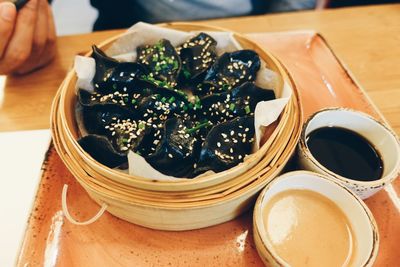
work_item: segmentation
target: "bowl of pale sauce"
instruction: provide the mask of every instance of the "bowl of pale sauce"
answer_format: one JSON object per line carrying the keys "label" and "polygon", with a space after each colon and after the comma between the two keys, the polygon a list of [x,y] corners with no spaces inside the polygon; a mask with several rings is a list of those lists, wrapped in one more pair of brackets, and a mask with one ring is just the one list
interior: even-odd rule
{"label": "bowl of pale sauce", "polygon": [[262,260],[267,266],[322,266],[326,267],[347,266],[372,266],[377,254],[379,243],[379,238],[376,223],[370,211],[359,197],[343,185],[326,176],[306,171],[298,171],[285,174],[272,180],[261,193],[256,203],[254,213],[254,237],[257,249]]}

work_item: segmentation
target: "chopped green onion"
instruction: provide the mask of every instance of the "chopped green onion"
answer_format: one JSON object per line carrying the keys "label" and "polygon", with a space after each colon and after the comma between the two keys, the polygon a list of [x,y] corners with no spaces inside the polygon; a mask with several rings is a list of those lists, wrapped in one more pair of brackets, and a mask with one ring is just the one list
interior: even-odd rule
{"label": "chopped green onion", "polygon": [[190,134],[194,132],[199,130],[200,129],[208,126],[211,125],[209,121],[205,121],[207,122],[204,122],[192,128],[188,129],[186,129],[186,133]]}
{"label": "chopped green onion", "polygon": [[195,107],[196,109],[200,109],[202,105],[201,106],[201,101],[199,97],[196,95],[195,98]]}
{"label": "chopped green onion", "polygon": [[179,65],[178,66],[178,61],[173,61],[172,64],[173,64],[173,68],[174,70],[178,69]]}
{"label": "chopped green onion", "polygon": [[229,107],[230,110],[233,111],[235,110],[235,104],[233,103],[231,103]]}
{"label": "chopped green onion", "polygon": [[131,103],[134,105],[134,103],[135,105],[137,101],[135,100],[137,99],[132,99]]}
{"label": "chopped green onion", "polygon": [[162,50],[163,46],[161,41],[160,41],[153,46],[159,50]]}
{"label": "chopped green onion", "polygon": [[140,122],[138,126],[139,129],[144,129],[145,127],[145,123],[144,122]]}
{"label": "chopped green onion", "polygon": [[222,86],[222,90],[225,90],[226,91],[230,88],[229,84],[223,84]]}
{"label": "chopped green onion", "polygon": [[165,103],[167,99],[164,97],[162,97],[161,100],[162,103]]}
{"label": "chopped green onion", "polygon": [[251,111],[249,106],[247,105],[245,108],[246,115],[247,113],[248,115]]}
{"label": "chopped green onion", "polygon": [[149,75],[145,75],[141,76],[142,79],[146,81],[149,81],[153,82],[157,81],[153,78],[155,77],[150,76],[150,73]]}
{"label": "chopped green onion", "polygon": [[175,92],[184,97],[187,99],[187,97],[186,93],[177,89],[174,89]]}
{"label": "chopped green onion", "polygon": [[115,82],[112,86],[114,90],[117,90],[117,84]]}
{"label": "chopped green onion", "polygon": [[170,98],[168,101],[171,105],[175,100],[175,97],[173,96],[171,97]]}
{"label": "chopped green onion", "polygon": [[191,77],[191,73],[185,68],[181,71],[183,71],[183,74],[186,79],[189,79]]}
{"label": "chopped green onion", "polygon": [[152,82],[158,86],[163,87],[169,88],[168,87],[168,83],[164,81],[155,80]]}

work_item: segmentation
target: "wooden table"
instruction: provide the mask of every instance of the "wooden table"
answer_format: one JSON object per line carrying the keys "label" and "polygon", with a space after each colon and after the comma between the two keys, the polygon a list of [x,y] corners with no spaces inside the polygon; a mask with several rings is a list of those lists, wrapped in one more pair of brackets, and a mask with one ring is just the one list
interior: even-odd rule
{"label": "wooden table", "polygon": [[[335,52],[348,66],[382,112],[396,132],[400,135],[400,5],[392,5],[331,10],[320,12],[305,12],[207,21],[211,24],[242,32],[285,31],[303,29],[313,29],[322,33]],[[41,70],[23,77],[8,77],[0,76],[0,132],[5,131],[43,129],[49,128],[49,115],[52,99],[61,82],[72,65],[75,54],[88,51],[91,45],[99,42],[122,31],[104,31],[90,34],[60,37],[58,41],[58,54],[53,63]],[[7,214],[8,222],[0,227],[0,247],[6,248],[0,256],[0,266],[11,266],[20,246],[19,242],[23,236],[26,227],[25,223],[31,211],[31,202],[36,192],[43,155],[47,147],[48,131],[40,132],[0,133],[0,157],[2,164],[2,177],[7,177],[0,193],[0,214]],[[18,162],[24,162],[24,170],[15,171]],[[4,264],[3,260],[7,261],[11,264]]]}
{"label": "wooden table", "polygon": [[[313,29],[323,34],[336,53],[348,66],[384,115],[394,130],[400,135],[400,4],[395,5],[387,5],[329,10],[318,12],[313,11],[215,20],[207,21],[207,23],[245,33],[250,32],[283,31],[306,29]],[[39,129],[49,128],[49,115],[52,99],[57,89],[71,65],[75,54],[88,51],[91,46],[121,31],[103,31],[89,34],[59,37],[58,42],[58,54],[54,62],[45,68],[29,75],[20,77],[8,77],[0,76],[0,131]]]}

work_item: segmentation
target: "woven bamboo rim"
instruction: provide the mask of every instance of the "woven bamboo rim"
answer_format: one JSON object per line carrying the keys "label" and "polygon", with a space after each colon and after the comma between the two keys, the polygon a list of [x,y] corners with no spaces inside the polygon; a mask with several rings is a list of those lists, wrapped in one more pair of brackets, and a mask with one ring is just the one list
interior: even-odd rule
{"label": "woven bamboo rim", "polygon": [[[77,178],[78,182],[93,196],[98,199],[109,204],[119,206],[125,206],[128,208],[131,204],[146,207],[160,207],[170,209],[200,208],[205,206],[220,205],[235,198],[242,197],[249,194],[251,196],[261,189],[269,180],[279,174],[290,155],[289,151],[287,148],[281,155],[274,166],[274,167],[268,169],[268,171],[250,184],[240,189],[215,199],[207,199],[191,201],[183,203],[157,202],[154,198],[149,201],[142,201],[138,199],[122,197],[119,195],[113,195],[106,191],[99,191],[92,185],[86,183],[85,179],[82,179],[84,172],[78,172],[82,169],[73,168],[72,172]],[[295,138],[293,140],[288,146],[296,146]]]}
{"label": "woven bamboo rim", "polygon": [[[75,170],[78,168],[85,170],[85,173],[81,173],[77,175],[83,179],[83,182],[99,190],[105,190],[110,193],[112,192],[119,196],[127,196],[134,194],[135,199],[139,199],[153,201],[183,202],[187,202],[189,197],[191,201],[196,201],[205,199],[216,198],[226,195],[239,189],[249,184],[265,173],[267,173],[272,167],[262,168],[264,164],[257,165],[256,167],[249,172],[228,182],[204,189],[181,192],[167,192],[147,191],[134,188],[108,180],[104,177],[90,170],[90,167],[84,165],[84,162],[75,160],[73,157],[68,159],[69,165],[73,165]],[[270,152],[269,150],[267,156],[260,163],[267,162],[278,161],[280,155],[285,147],[274,146]],[[288,125],[283,129],[292,129],[293,125]],[[62,154],[68,155],[72,151],[68,151]],[[70,149],[65,146],[66,151]]]}
{"label": "woven bamboo rim", "polygon": [[[76,78],[72,70],[68,75],[65,83],[61,86],[60,105],[59,111],[61,115],[60,122],[66,129],[64,133],[67,144],[71,147],[72,152],[76,157],[80,157],[91,167],[88,171],[93,176],[96,174],[102,174],[102,177],[106,177],[106,183],[112,180],[126,185],[153,191],[186,191],[195,190],[201,188],[207,188],[214,185],[225,182],[228,180],[232,180],[233,176],[228,176],[223,179],[220,179],[221,173],[201,178],[179,182],[173,182],[161,181],[155,182],[150,180],[146,180],[140,177],[134,177],[108,168],[94,161],[86,152],[81,149],[76,140],[78,134],[75,128],[74,116],[73,112],[74,108],[73,104],[75,100],[75,91],[74,86]],[[279,72],[283,77],[283,79],[289,80],[289,77],[283,68],[275,58],[263,50],[256,44],[248,40],[243,36],[236,34],[236,39],[243,40],[242,43],[247,42],[244,46],[256,50],[267,63],[271,66],[275,66],[275,70]],[[267,141],[262,147],[261,150],[256,153],[257,157],[252,160],[247,161],[251,168],[255,166],[262,158],[268,148],[273,142],[282,128],[286,125],[289,112],[290,105],[288,105],[285,110],[275,130]],[[117,36],[108,40],[102,44],[103,48],[107,47],[116,39],[121,36]],[[188,30],[195,30],[204,29],[204,26],[190,25],[192,27]],[[173,24],[178,28],[186,26],[188,24]],[[221,30],[219,29],[209,28],[212,30]],[[281,80],[281,85],[284,83]]]}
{"label": "woven bamboo rim", "polygon": [[[70,152],[66,146],[56,146],[58,152],[72,172],[83,186],[94,192],[103,196],[102,198],[109,198],[121,200],[127,203],[135,203],[142,202],[143,204],[150,205],[159,202],[172,204],[204,201],[209,200],[218,200],[239,191],[244,188],[248,189],[263,182],[265,177],[270,177],[276,168],[284,165],[290,155],[290,151],[292,151],[297,142],[296,131],[292,131],[290,142],[285,146],[275,146],[273,151],[266,155],[275,155],[275,157],[267,156],[262,161],[273,162],[272,166],[263,169],[252,176],[244,175],[238,179],[233,179],[234,182],[212,187],[211,190],[203,190],[177,193],[173,191],[170,195],[169,192],[145,191],[127,187],[116,183],[110,185],[106,183],[102,183],[102,179],[107,179],[107,178],[95,173],[91,176],[90,167],[84,165],[84,161],[70,157]],[[294,114],[290,124],[285,126],[286,132],[292,129],[299,128],[300,116]],[[56,123],[52,126],[55,131],[54,140],[55,143],[63,143],[62,136],[58,135],[59,131]],[[59,101],[54,102],[53,110],[58,108]],[[57,113],[53,112],[53,122],[58,120],[54,118]],[[298,107],[293,110],[299,110]]]}

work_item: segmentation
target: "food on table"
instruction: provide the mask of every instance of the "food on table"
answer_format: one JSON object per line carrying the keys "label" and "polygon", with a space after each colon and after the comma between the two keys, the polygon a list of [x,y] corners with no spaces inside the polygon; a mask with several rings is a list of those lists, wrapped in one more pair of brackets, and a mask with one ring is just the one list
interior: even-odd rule
{"label": "food on table", "polygon": [[154,168],[163,174],[179,177],[191,178],[207,171],[221,172],[241,163],[247,155],[251,154],[254,141],[254,112],[258,102],[275,99],[274,91],[256,86],[254,82],[261,63],[258,54],[251,50],[240,50],[218,56],[216,50],[217,42],[204,32],[175,47],[167,39],[161,39],[156,43],[137,47],[137,62],[120,62],[108,56],[94,45],[92,55],[96,63],[96,72],[93,79],[94,91],[90,92],[83,89],[77,89],[78,100],[76,109],[77,121],[83,136],[79,141],[83,149],[99,162],[111,168],[126,168],[129,150],[139,154]]}
{"label": "food on table", "polygon": [[351,225],[347,217],[343,212],[336,204],[326,197],[316,192],[309,190],[296,190],[283,191],[272,197],[265,205],[263,215],[263,219],[268,238],[277,254],[286,262],[291,266],[350,266],[354,257],[356,249],[356,243]]}
{"label": "food on table", "polygon": [[247,82],[241,85],[223,93],[216,93],[206,96],[201,99],[202,108],[197,115],[198,118],[206,118],[215,123],[222,123],[231,120],[236,117],[250,116],[254,116],[254,111],[258,103],[262,100],[274,99],[275,97],[274,91],[270,90],[266,90],[258,87],[253,83]]}
{"label": "food on table", "polygon": [[244,117],[240,117],[216,125],[210,130],[202,147],[198,163],[198,171],[202,172],[208,170],[219,172],[232,167],[243,161],[244,157],[250,152],[254,141],[254,116],[245,116]]}
{"label": "food on table", "polygon": [[194,171],[201,145],[201,136],[199,132],[201,126],[189,119],[179,118],[175,117],[167,120],[164,124],[163,134],[156,146],[153,153],[151,151],[147,159],[147,161],[158,170],[167,175],[182,176],[190,176]]}
{"label": "food on table", "polygon": [[176,50],[168,40],[162,39],[157,43],[153,45],[148,45],[137,48],[137,52],[138,58],[137,62],[148,68],[149,74],[145,77],[150,81],[160,86],[177,87],[177,81],[181,68],[181,60]]}
{"label": "food on table", "polygon": [[202,94],[208,94],[216,92],[221,92],[233,89],[247,81],[254,81],[256,78],[256,74],[259,69],[261,64],[259,56],[255,51],[249,50],[240,50],[230,53],[225,53],[220,57],[216,61],[211,67],[207,73],[202,83],[197,86],[196,91]]}
{"label": "food on table", "polygon": [[96,87],[96,92],[102,93],[113,92],[117,90],[114,86],[123,86],[130,83],[137,77],[147,73],[146,69],[142,65],[135,62],[119,62],[112,58],[107,56],[105,53],[95,46],[92,47],[93,51],[92,56],[95,60],[96,64],[96,70],[95,75],[93,79],[93,83]]}
{"label": "food on table", "polygon": [[215,52],[217,43],[213,38],[205,33],[200,33],[200,34],[192,38],[181,45],[177,47],[177,51],[181,59],[182,65],[182,70],[180,74],[180,78],[183,83],[193,83],[197,81],[201,81],[209,68],[213,65],[217,57],[216,50]]}
{"label": "food on table", "polygon": [[126,162],[126,157],[125,153],[119,152],[114,148],[107,137],[100,135],[92,134],[94,135],[89,135],[82,137],[79,141],[79,143],[83,149],[87,152],[96,160],[102,163],[107,166],[119,166]]}

